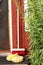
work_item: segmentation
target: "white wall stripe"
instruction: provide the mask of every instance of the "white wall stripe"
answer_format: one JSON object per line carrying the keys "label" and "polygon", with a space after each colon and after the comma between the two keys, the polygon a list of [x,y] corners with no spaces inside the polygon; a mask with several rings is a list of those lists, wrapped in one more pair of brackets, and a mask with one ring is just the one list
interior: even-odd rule
{"label": "white wall stripe", "polygon": [[12,49],[12,51],[25,51],[25,49],[23,48],[14,48],[16,49]]}
{"label": "white wall stripe", "polygon": [[9,12],[9,30],[10,42],[10,49],[12,53],[12,47],[13,49],[12,44],[12,8],[11,3],[12,5],[11,0],[8,0],[8,4]]}
{"label": "white wall stripe", "polygon": [[19,9],[17,7],[17,45],[19,49]]}

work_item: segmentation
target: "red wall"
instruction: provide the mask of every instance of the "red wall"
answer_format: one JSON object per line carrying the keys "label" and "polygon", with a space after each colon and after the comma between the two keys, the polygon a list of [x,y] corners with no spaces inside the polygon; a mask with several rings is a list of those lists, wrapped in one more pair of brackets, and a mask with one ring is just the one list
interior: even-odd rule
{"label": "red wall", "polygon": [[24,28],[25,30],[24,18],[23,19],[24,13],[24,1],[23,0],[19,0],[20,6],[22,12],[20,12],[20,48],[24,47],[23,48],[25,47],[25,42],[24,44],[25,38],[25,32]]}
{"label": "red wall", "polygon": [[13,41],[13,47],[16,48],[17,46],[17,10],[15,9],[17,9],[15,4],[13,0],[12,1],[12,29]]}
{"label": "red wall", "polygon": [[[17,9],[15,4],[14,1],[15,0],[12,0],[12,25],[13,25],[12,29],[13,33],[12,32],[13,38],[13,48],[16,48],[17,46],[17,10],[15,9]],[[29,43],[27,39],[28,35],[25,31],[25,27],[24,20],[22,17],[22,14],[20,12],[20,20],[19,18],[20,22],[20,28],[19,26],[20,32],[19,30],[20,34],[20,42],[19,40],[20,44],[20,48],[26,48],[27,50],[28,46],[28,42]],[[24,4],[23,0],[19,0],[20,5],[22,12],[23,14],[24,12]]]}

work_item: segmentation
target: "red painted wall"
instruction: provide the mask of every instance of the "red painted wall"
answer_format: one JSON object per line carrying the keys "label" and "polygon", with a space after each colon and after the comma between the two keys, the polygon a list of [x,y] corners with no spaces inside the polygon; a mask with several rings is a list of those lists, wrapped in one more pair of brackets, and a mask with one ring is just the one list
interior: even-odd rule
{"label": "red painted wall", "polygon": [[[17,48],[17,9],[15,4],[13,0],[12,1],[12,25],[13,25],[12,29],[13,33],[12,31],[13,39],[13,48]],[[21,13],[20,14],[20,19],[19,17],[20,23],[20,28],[19,26],[20,32],[19,30],[20,36],[20,41],[19,39],[20,44],[20,48],[26,48],[27,50],[28,46],[28,42],[29,43],[27,38],[28,36],[28,35],[25,31],[25,25],[24,20]],[[23,15],[24,13],[24,1],[23,0],[19,0],[20,5]]]}
{"label": "red painted wall", "polygon": [[13,37],[12,35],[13,41],[13,48],[16,48],[17,46],[17,10],[15,9],[17,9],[15,4],[13,0],[12,1],[12,33]]}
{"label": "red painted wall", "polygon": [[24,44],[25,38],[25,27],[23,15],[24,15],[24,1],[23,0],[19,0],[20,6],[22,13],[20,13],[20,48],[24,48],[25,46],[25,42]]}

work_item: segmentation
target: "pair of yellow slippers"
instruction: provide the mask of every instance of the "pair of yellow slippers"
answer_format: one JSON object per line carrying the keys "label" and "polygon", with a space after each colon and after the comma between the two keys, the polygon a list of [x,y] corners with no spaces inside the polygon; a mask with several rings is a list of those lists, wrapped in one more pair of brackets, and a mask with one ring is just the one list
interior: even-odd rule
{"label": "pair of yellow slippers", "polygon": [[15,63],[19,62],[22,62],[23,60],[23,56],[21,56],[16,53],[17,54],[11,54],[6,57],[6,60],[8,61],[17,62]]}

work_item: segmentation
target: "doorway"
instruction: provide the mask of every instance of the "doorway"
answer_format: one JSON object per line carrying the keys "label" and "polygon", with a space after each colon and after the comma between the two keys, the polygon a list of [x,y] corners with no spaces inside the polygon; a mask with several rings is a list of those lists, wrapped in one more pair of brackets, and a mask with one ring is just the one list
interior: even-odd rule
{"label": "doorway", "polygon": [[9,29],[8,22],[9,24],[8,17],[8,0],[1,0],[0,3],[0,52],[3,52],[10,51],[9,38]]}

